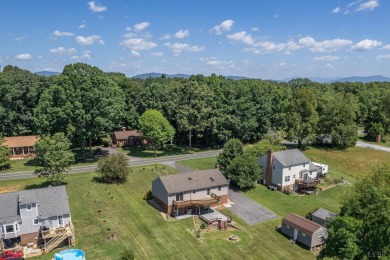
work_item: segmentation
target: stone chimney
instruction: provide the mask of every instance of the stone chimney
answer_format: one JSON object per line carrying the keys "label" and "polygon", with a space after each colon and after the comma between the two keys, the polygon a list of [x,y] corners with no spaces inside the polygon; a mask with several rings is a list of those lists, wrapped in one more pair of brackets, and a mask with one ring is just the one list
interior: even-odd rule
{"label": "stone chimney", "polygon": [[271,149],[269,149],[267,155],[267,163],[265,175],[265,185],[267,186],[271,186],[272,184],[272,179],[273,161],[273,153]]}

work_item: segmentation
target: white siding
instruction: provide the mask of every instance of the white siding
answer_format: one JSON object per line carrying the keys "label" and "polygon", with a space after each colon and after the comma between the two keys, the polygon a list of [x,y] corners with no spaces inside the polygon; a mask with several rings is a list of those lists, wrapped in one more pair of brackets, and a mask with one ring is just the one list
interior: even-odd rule
{"label": "white siding", "polygon": [[38,219],[38,208],[36,203],[28,204],[28,205],[32,205],[31,211],[27,211],[27,205],[20,205],[20,213],[22,220],[21,229],[21,233],[23,234],[27,234],[37,232],[40,230],[41,223],[38,220],[38,224],[34,225],[34,219]]}

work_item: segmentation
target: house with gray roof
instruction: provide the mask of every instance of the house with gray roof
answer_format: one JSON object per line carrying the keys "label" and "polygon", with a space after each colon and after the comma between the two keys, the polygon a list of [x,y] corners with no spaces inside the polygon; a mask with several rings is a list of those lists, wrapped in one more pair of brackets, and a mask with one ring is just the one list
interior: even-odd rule
{"label": "house with gray roof", "polygon": [[25,190],[17,192],[0,193],[0,249],[11,248],[17,244],[24,245],[29,245],[38,244],[42,239],[45,244],[57,235],[58,229],[72,236],[74,230],[67,230],[71,225],[71,217],[69,204],[65,186],[59,186],[51,187],[29,190]]}
{"label": "house with gray roof", "polygon": [[219,169],[217,169],[200,171],[199,170],[185,173],[161,176],[152,181],[152,191],[155,202],[157,202],[167,214],[177,216],[185,214],[198,214],[209,211],[210,206],[227,203],[228,199],[228,182]]}
{"label": "house with gray roof", "polygon": [[259,164],[262,170],[263,183],[267,186],[272,186],[277,187],[278,190],[283,191],[289,190],[290,191],[296,191],[315,187],[319,182],[318,168],[300,151],[297,149],[293,149],[289,150],[286,150],[275,152],[270,151],[265,155],[259,158]]}
{"label": "house with gray roof", "polygon": [[325,225],[329,218],[333,218],[337,216],[337,214],[328,210],[321,208],[319,208],[311,214],[311,219],[312,221],[317,223],[321,225]]}

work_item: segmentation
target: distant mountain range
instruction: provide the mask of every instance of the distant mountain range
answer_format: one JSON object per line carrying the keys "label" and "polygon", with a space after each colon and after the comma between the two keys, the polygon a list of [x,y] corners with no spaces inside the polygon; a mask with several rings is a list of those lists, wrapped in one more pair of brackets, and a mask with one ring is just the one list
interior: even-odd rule
{"label": "distant mountain range", "polygon": [[52,76],[61,74],[60,72],[44,71],[38,71],[40,72],[35,72],[35,74],[42,76]]}
{"label": "distant mountain range", "polygon": [[[144,79],[151,78],[159,78],[164,74],[160,73],[157,73],[153,72],[151,73],[140,74],[132,77],[135,78]],[[192,76],[193,75],[185,74],[176,74],[168,75],[170,74],[165,74],[167,78],[186,78],[186,79]],[[244,79],[248,79],[247,77],[239,76],[225,76],[225,78],[236,80]]]}
{"label": "distant mountain range", "polygon": [[[371,82],[390,82],[390,78],[380,75],[374,75],[372,76],[362,76],[340,77],[307,77],[312,81],[322,83],[345,82],[360,82],[364,83]],[[144,79],[151,78],[159,78],[164,74],[158,73],[153,72],[151,73],[140,74],[133,77],[134,78]],[[60,72],[44,71],[35,72],[35,74],[43,76],[50,76],[62,74]],[[169,78],[188,78],[192,75],[186,74],[165,74]],[[236,80],[247,79],[251,79],[243,76],[223,76],[226,78]],[[282,80],[276,80],[268,79],[277,82],[287,82],[292,79],[300,77],[290,77]]]}

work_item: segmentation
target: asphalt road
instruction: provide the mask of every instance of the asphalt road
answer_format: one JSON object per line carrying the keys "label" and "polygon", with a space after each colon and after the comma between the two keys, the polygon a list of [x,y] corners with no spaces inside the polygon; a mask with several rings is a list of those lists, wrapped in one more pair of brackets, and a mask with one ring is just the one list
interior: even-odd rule
{"label": "asphalt road", "polygon": [[363,142],[359,141],[357,141],[356,146],[361,147],[369,148],[371,149],[383,151],[390,152],[390,148],[377,145]]}
{"label": "asphalt road", "polygon": [[[157,164],[163,164],[169,162],[176,162],[178,161],[194,159],[210,157],[219,155],[220,151],[218,150],[214,150],[212,151],[200,152],[191,154],[187,154],[171,156],[165,156],[153,158],[138,158],[135,160],[130,160],[129,167],[138,166],[150,165]],[[0,174],[0,181],[5,180],[11,180],[28,178],[37,177],[32,171],[27,171],[23,172],[6,173]],[[73,167],[68,174],[73,174],[77,173],[88,172],[96,170],[97,164],[93,164],[93,165]]]}

